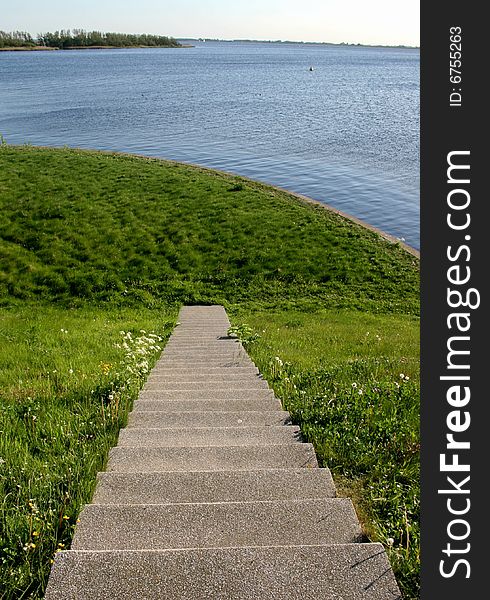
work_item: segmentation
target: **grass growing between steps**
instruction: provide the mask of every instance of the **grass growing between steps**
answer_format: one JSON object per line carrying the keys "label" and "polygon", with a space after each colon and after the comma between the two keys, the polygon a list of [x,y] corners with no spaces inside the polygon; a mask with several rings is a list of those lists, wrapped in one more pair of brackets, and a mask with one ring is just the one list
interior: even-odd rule
{"label": "grass growing between steps", "polygon": [[[333,213],[262,184],[198,168],[142,158],[64,149],[54,150],[0,145],[0,358],[2,362],[0,409],[0,484],[3,491],[0,521],[0,586],[2,599],[41,598],[53,555],[60,543],[68,546],[79,507],[90,498],[96,472],[102,468],[106,450],[114,444],[128,405],[144,377],[128,356],[141,329],[166,336],[181,304],[224,304],[237,324],[247,322],[260,337],[250,345],[251,354],[330,468],[358,498],[369,535],[386,543],[406,599],[417,597],[418,408],[417,379],[418,260],[394,244]],[[133,333],[125,350],[120,331]]]}
{"label": "grass growing between steps", "polygon": [[[240,310],[234,319],[236,330],[245,342],[250,355],[291,414],[294,424],[300,425],[304,437],[314,445],[321,463],[331,469],[340,494],[352,498],[369,539],[384,543],[405,599],[416,599],[419,595],[420,528],[419,517],[419,320],[411,315],[378,315],[349,311],[321,311],[311,314],[289,311],[248,312]],[[245,319],[248,327],[238,325]]]}
{"label": "grass growing between steps", "polygon": [[[176,315],[142,309],[115,310],[91,308],[67,310],[54,307],[37,307],[32,305],[3,311],[0,317],[0,362],[2,366],[0,377],[0,510],[0,598],[39,598],[47,581],[51,560],[57,550],[69,545],[79,511],[83,504],[90,501],[97,471],[101,470],[109,448],[116,444],[119,428],[124,424],[129,406],[170,331]],[[158,338],[152,336],[150,331],[157,331]]]}

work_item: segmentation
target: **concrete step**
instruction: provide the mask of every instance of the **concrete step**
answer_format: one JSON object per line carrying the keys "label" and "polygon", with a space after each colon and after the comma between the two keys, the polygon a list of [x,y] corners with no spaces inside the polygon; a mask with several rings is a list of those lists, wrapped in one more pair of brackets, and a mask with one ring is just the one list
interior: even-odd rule
{"label": "concrete step", "polygon": [[[240,341],[236,338],[229,337],[227,334],[223,335],[222,330],[213,329],[215,330],[206,331],[202,330],[199,337],[206,337],[218,343],[225,344],[229,344],[242,345]],[[171,342],[184,340],[190,343],[195,342],[195,337],[196,331],[191,332],[181,329],[179,333],[175,332],[170,339]]]}
{"label": "concrete step", "polygon": [[189,338],[190,336],[207,337],[214,337],[221,340],[228,341],[233,341],[234,339],[238,342],[237,338],[233,338],[228,335],[229,327],[227,324],[216,322],[205,326],[201,325],[188,323],[189,324],[181,324],[180,326],[176,327],[172,335],[172,339],[185,338]]}
{"label": "concrete step", "polygon": [[214,335],[218,336],[222,339],[231,339],[228,334],[229,326],[227,323],[216,321],[205,325],[205,324],[190,323],[182,324],[176,327],[173,333],[173,337],[187,336],[193,334],[210,335]]}
{"label": "concrete step", "polygon": [[[196,320],[200,323],[206,323],[211,322],[214,320],[220,320],[228,322],[228,317],[224,308],[218,304],[214,306],[202,306],[204,307],[192,306],[184,307],[179,314],[177,322],[178,323],[182,324]],[[206,320],[202,319],[206,316]]]}
{"label": "concrete step", "polygon": [[182,328],[194,323],[198,326],[203,327],[218,323],[220,324],[229,325],[229,320],[224,309],[221,314],[206,312],[196,312],[191,316],[180,314],[177,323],[177,328],[181,327]]}
{"label": "concrete step", "polygon": [[151,373],[151,376],[167,375],[173,373],[180,374],[187,373],[206,374],[204,373],[217,374],[241,375],[246,374],[255,375],[259,374],[259,370],[252,363],[236,366],[232,364],[223,366],[210,363],[206,364],[194,363],[189,363],[182,361],[178,361],[179,363],[183,363],[183,366],[177,365],[162,361],[160,361],[154,368]]}
{"label": "concrete step", "polygon": [[[240,375],[246,373],[256,374],[259,372],[256,366],[251,362],[247,364],[243,363],[238,366],[231,364],[227,366],[222,366],[218,364],[210,362],[207,364],[202,365],[198,363],[193,363],[186,361],[185,362],[187,366],[175,366],[169,362],[159,361],[155,367],[155,373],[163,372],[164,373],[168,371],[182,371],[186,370],[189,372],[194,372],[194,366],[199,367],[199,372],[209,370],[217,373],[222,372],[226,372]],[[180,363],[185,361],[176,361]]]}
{"label": "concrete step", "polygon": [[136,400],[134,404],[132,414],[149,412],[158,412],[167,411],[171,412],[198,411],[213,412],[248,411],[259,412],[282,411],[282,406],[280,400],[271,396],[253,399],[243,398],[236,399],[232,398],[226,399],[211,399],[169,400],[151,399],[149,398]]}
{"label": "concrete step", "polygon": [[269,384],[263,379],[256,378],[254,379],[247,378],[243,379],[228,378],[222,379],[205,379],[201,381],[172,381],[161,379],[147,381],[142,391],[161,390],[172,391],[183,390],[187,390],[191,391],[196,390],[203,391],[208,390],[211,394],[215,391],[222,390],[269,390]]}
{"label": "concrete step", "polygon": [[299,427],[291,426],[239,427],[204,427],[147,429],[139,428],[131,428],[121,429],[118,441],[118,447],[146,448],[159,447],[205,447],[210,446],[214,447],[235,446],[259,446],[282,445],[302,441]]}
{"label": "concrete step", "polygon": [[229,321],[227,317],[201,314],[192,319],[183,318],[178,321],[174,331],[179,331],[188,328],[198,328],[221,327],[225,327],[229,328]]}
{"label": "concrete step", "polygon": [[235,350],[214,350],[210,351],[195,349],[184,349],[174,349],[166,351],[164,356],[168,359],[173,358],[179,358],[182,360],[191,361],[196,359],[219,360],[227,359],[232,360],[239,359],[245,356],[243,351]]}
{"label": "concrete step", "polygon": [[231,381],[243,381],[251,383],[260,382],[266,382],[259,374],[248,371],[239,372],[235,368],[231,374],[226,369],[220,370],[215,369],[211,371],[203,371],[199,372],[193,371],[181,371],[180,373],[175,371],[162,372],[156,371],[149,376],[147,381],[157,383],[161,382],[165,383],[188,382],[216,382],[220,383],[224,382],[227,383]]}
{"label": "concrete step", "polygon": [[218,321],[229,322],[227,314],[223,307],[217,308],[207,309],[209,310],[201,309],[195,306],[183,308],[181,313],[180,311],[177,323],[183,325],[192,321],[196,321],[200,324],[210,323],[214,321]]}
{"label": "concrete step", "polygon": [[190,447],[185,448],[165,447],[145,448],[123,447],[115,447],[110,450],[107,471],[128,473],[143,472],[190,471],[214,471],[245,470],[305,468],[314,468],[318,466],[315,452],[312,444],[300,443],[265,446]]}
{"label": "concrete step", "polygon": [[[216,365],[225,362],[225,364],[231,364],[236,363],[245,364],[247,361],[246,357],[242,354],[238,352],[222,352],[218,353],[214,352],[188,352],[178,350],[180,351],[172,351],[165,355],[165,361],[161,362],[182,362],[184,361],[189,364],[200,362],[210,365],[212,364]],[[248,362],[249,365],[253,363]]]}
{"label": "concrete step", "polygon": [[193,376],[199,379],[206,377],[210,379],[215,378],[219,379],[226,377],[229,379],[241,379],[246,378],[253,379],[262,378],[257,369],[250,365],[235,367],[237,366],[222,367],[218,365],[213,366],[209,365],[193,368],[189,367],[186,369],[181,367],[177,369],[171,365],[162,365],[150,376],[159,378],[168,377],[181,377],[184,375]]}
{"label": "concrete step", "polygon": [[183,504],[111,505],[87,505],[81,512],[71,547],[75,550],[125,550],[234,547],[249,546],[272,546],[310,544],[335,544],[359,542],[362,538],[362,531],[351,501],[345,497],[307,500],[287,500],[264,502],[234,502]]}
{"label": "concrete step", "polygon": [[238,359],[227,360],[229,359],[210,360],[206,359],[186,360],[181,358],[169,359],[164,356],[158,361],[156,368],[176,368],[203,369],[217,367],[225,368],[236,367],[255,367],[254,363],[245,357]]}
{"label": "concrete step", "polygon": [[177,335],[191,331],[193,332],[214,331],[220,332],[223,336],[228,336],[228,332],[230,327],[229,322],[225,319],[210,319],[201,317],[201,318],[195,321],[182,322],[174,328],[174,334]]}
{"label": "concrete step", "polygon": [[[220,359],[213,358],[209,358],[209,353],[205,356],[198,356],[197,358],[193,358],[185,355],[185,353],[181,353],[180,355],[172,356],[168,355],[164,353],[158,361],[157,365],[170,363],[177,362],[183,362],[187,364],[202,363],[202,362],[206,363],[207,362],[211,364],[220,361]],[[244,353],[240,352],[238,357],[233,358],[235,362],[240,361],[247,364],[255,366],[249,357]]]}
{"label": "concrete step", "polygon": [[237,347],[243,349],[243,345],[238,340],[230,338],[223,337],[219,335],[209,334],[204,340],[202,335],[196,338],[194,334],[182,334],[180,335],[172,335],[168,342],[166,347],[171,347],[174,345],[183,345],[193,347],[191,346],[203,345],[217,347]]}
{"label": "concrete step", "polygon": [[226,349],[233,349],[245,351],[243,344],[239,341],[235,339],[229,338],[223,335],[223,331],[215,330],[213,331],[189,331],[185,333],[173,334],[169,339],[167,345],[178,347],[178,346],[182,345],[188,348],[203,346],[209,346]]}
{"label": "concrete step", "polygon": [[250,471],[240,471],[144,473],[99,473],[95,495],[93,499],[93,504],[136,504],[197,503],[252,501],[287,500],[335,497],[335,489],[329,469],[293,469]]}
{"label": "concrete step", "polygon": [[191,362],[208,359],[216,360],[223,356],[227,357],[231,356],[235,358],[235,360],[239,358],[251,362],[250,358],[246,354],[244,350],[236,349],[238,348],[219,350],[211,349],[207,350],[206,348],[199,349],[195,347],[191,348],[178,347],[170,349],[168,353],[163,355],[161,360],[164,361],[178,360],[178,359]]}
{"label": "concrete step", "polygon": [[[220,342],[217,338],[205,338],[192,335],[193,342],[186,343],[181,344],[179,340],[171,338],[170,345],[165,348],[172,352],[196,352],[203,351],[207,349],[211,352],[216,353],[240,353],[245,354],[246,352],[243,346],[234,342],[224,341]],[[186,340],[182,340],[183,343]]]}
{"label": "concrete step", "polygon": [[291,418],[288,412],[279,410],[280,411],[249,411],[233,412],[189,411],[173,412],[161,411],[133,412],[128,415],[128,428],[199,427],[235,427],[258,426],[268,426],[291,425]]}
{"label": "concrete step", "polygon": [[177,344],[172,347],[168,348],[168,354],[166,351],[166,355],[177,353],[201,353],[207,350],[212,354],[224,354],[228,353],[245,354],[244,348],[236,344],[225,343],[225,345],[223,345],[208,347],[208,344],[204,344],[200,347],[195,344],[189,345],[183,345]]}
{"label": "concrete step", "polygon": [[250,547],[203,550],[127,551],[96,552],[88,551],[65,551],[57,553],[44,600],[401,600],[401,596],[383,548],[381,544],[346,544],[333,546]]}
{"label": "concrete step", "polygon": [[140,391],[139,399],[182,400],[191,400],[195,399],[212,400],[236,400],[240,399],[259,400],[271,399],[274,398],[273,391],[264,387],[257,389],[206,389],[200,388],[191,389],[171,390],[167,388],[163,390],[153,389],[147,389]]}

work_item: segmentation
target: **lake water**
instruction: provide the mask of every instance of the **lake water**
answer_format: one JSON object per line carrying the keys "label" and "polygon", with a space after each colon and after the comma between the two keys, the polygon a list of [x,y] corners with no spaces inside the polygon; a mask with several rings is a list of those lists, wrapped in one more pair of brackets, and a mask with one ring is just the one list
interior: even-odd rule
{"label": "lake water", "polygon": [[8,143],[93,148],[137,153],[204,165],[236,173],[292,190],[329,204],[363,220],[419,248],[419,50],[297,44],[196,42],[193,49],[128,49],[39,52],[0,52],[0,132]]}

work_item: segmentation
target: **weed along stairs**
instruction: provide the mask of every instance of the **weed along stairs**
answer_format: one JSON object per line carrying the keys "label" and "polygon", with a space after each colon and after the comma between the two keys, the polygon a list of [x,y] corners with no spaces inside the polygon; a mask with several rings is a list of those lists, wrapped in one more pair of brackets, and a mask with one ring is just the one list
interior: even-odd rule
{"label": "weed along stairs", "polygon": [[177,326],[130,414],[127,427],[120,432],[118,445],[111,450],[106,472],[99,473],[94,502],[83,508],[70,550],[57,553],[45,595],[46,600],[185,600],[322,600],[392,600],[401,597],[382,545],[363,542],[361,528],[350,499],[337,498],[329,469],[319,468],[312,445],[302,442],[299,428],[294,426],[238,340],[227,337],[229,322],[224,309],[219,306],[183,307]]}

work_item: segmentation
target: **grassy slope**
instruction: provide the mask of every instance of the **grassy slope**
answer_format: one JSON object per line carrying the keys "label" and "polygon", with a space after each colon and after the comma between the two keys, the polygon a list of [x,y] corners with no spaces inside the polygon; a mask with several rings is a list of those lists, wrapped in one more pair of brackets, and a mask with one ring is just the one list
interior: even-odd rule
{"label": "grassy slope", "polygon": [[0,176],[2,242],[0,248],[8,272],[0,280],[0,298],[71,300],[75,297],[123,303],[142,301],[149,305],[158,300],[184,302],[264,302],[277,305],[289,301],[303,306],[321,301],[329,306],[347,306],[378,311],[415,312],[418,304],[416,260],[398,247],[320,207],[307,206],[287,194],[250,182],[242,182],[221,174],[150,160],[68,151],[48,151],[28,149],[3,149]]}
{"label": "grassy slope", "polygon": [[[6,365],[0,429],[15,431],[16,449],[12,455],[9,442],[2,449],[4,475],[2,481],[8,497],[2,512],[5,539],[2,543],[7,598],[39,597],[57,543],[67,544],[79,505],[90,498],[94,473],[100,468],[137,387],[118,391],[122,400],[113,419],[114,408],[108,398],[125,356],[114,347],[121,329],[167,331],[180,303],[223,303],[236,324],[247,322],[260,337],[248,346],[253,356],[337,478],[357,499],[368,533],[387,544],[407,599],[417,595],[418,409],[418,261],[397,246],[336,215],[260,184],[197,168],[151,160],[69,150],[1,147],[0,152],[0,260],[5,269],[0,275],[0,301],[4,308],[0,334]],[[72,431],[77,444],[66,441],[69,463],[63,463],[54,431]],[[43,543],[33,548],[33,497],[40,523],[44,523]],[[46,464],[44,492],[37,486],[39,464]],[[54,380],[48,373],[64,373]],[[387,489],[380,496],[379,482]]]}

